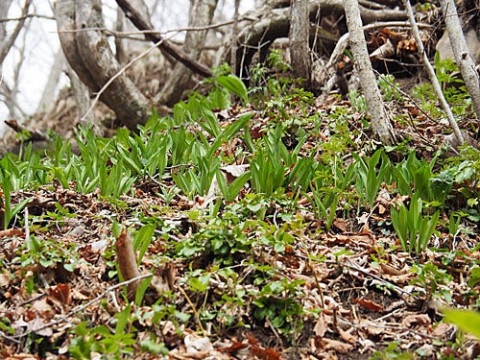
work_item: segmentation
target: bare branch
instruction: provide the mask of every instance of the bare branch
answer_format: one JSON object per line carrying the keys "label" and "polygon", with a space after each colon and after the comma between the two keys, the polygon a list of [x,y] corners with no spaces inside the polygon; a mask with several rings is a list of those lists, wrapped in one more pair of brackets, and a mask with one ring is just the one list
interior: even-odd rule
{"label": "bare branch", "polygon": [[29,18],[38,18],[50,20],[54,20],[55,22],[55,17],[41,14],[28,14],[26,15],[14,18],[2,18],[0,19],[0,23],[12,22],[17,21],[23,21]]}
{"label": "bare branch", "polygon": [[[12,34],[3,44],[0,48],[0,64],[2,64],[14,43],[24,25],[25,19],[19,21]],[[24,6],[22,10],[22,17],[25,17],[32,2],[32,0],[25,0],[25,2]]]}
{"label": "bare branch", "polygon": [[[178,48],[168,41],[162,41],[163,39],[160,35],[149,33],[144,36],[154,43],[159,43],[159,49],[163,51],[189,68],[193,71],[205,77],[209,77],[213,75],[209,68],[204,65],[199,63],[191,58],[188,54]],[[145,20],[143,16],[134,8],[133,8],[128,0],[116,0],[117,4],[122,8],[126,15],[139,30],[154,30],[149,20]]]}

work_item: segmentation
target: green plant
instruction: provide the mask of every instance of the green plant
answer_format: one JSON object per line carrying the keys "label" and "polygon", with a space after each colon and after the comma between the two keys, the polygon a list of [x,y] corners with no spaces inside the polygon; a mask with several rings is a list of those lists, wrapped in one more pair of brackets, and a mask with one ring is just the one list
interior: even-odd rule
{"label": "green plant", "polygon": [[439,211],[435,212],[432,216],[425,216],[423,213],[423,203],[420,197],[415,193],[411,199],[409,209],[403,204],[397,207],[393,206],[390,209],[392,224],[400,240],[404,252],[419,254],[426,249],[428,243],[435,230],[439,217]]}
{"label": "green plant", "polygon": [[395,342],[391,342],[386,348],[381,351],[375,351],[373,354],[369,359],[370,360],[408,360],[413,359],[413,355],[407,352],[403,352],[397,348],[399,348],[399,344]]}
{"label": "green plant", "polygon": [[129,330],[129,320],[131,308],[128,305],[124,310],[116,315],[116,325],[113,333],[106,325],[100,325],[93,328],[88,328],[88,322],[82,322],[75,327],[74,334],[76,335],[72,340],[69,347],[69,354],[76,359],[83,360],[91,359],[93,352],[98,353],[103,356],[109,358],[121,358],[124,356],[132,356],[134,350],[132,346],[136,341],[134,338],[135,333]]}
{"label": "green plant", "polygon": [[[356,162],[356,184],[357,190],[361,198],[368,209],[372,210],[381,185],[385,178],[385,174],[390,164],[388,158],[384,154],[384,149],[379,149],[368,159],[363,158],[357,154],[352,154]],[[381,166],[380,164],[381,159]]]}
{"label": "green plant", "polygon": [[475,311],[467,310],[462,310],[445,308],[446,309],[441,309],[445,316],[444,321],[450,323],[455,324],[461,330],[465,332],[473,334],[477,339],[480,339],[480,313]]}
{"label": "green plant", "polygon": [[389,74],[381,74],[378,79],[378,83],[380,90],[384,97],[385,101],[389,102],[394,101],[399,101],[399,102],[403,101],[403,97],[399,88],[395,83],[395,79],[393,75]]}
{"label": "green plant", "polygon": [[219,169],[216,174],[216,178],[220,189],[224,197],[227,202],[233,202],[250,178],[251,175],[249,171],[246,172],[241,175],[233,180],[230,184],[228,184],[224,175]]}
{"label": "green plant", "polygon": [[440,269],[435,265],[428,263],[423,265],[418,264],[413,266],[411,271],[416,275],[410,282],[411,284],[420,285],[423,289],[423,296],[425,297],[425,301],[429,301],[433,298],[440,298],[450,303],[452,300],[451,296],[453,291],[447,286],[452,280],[452,276],[447,273],[445,269]]}
{"label": "green plant", "polygon": [[9,227],[10,223],[15,216],[27,205],[31,198],[26,198],[24,199],[14,206],[12,206],[11,198],[11,194],[14,189],[14,182],[11,175],[5,170],[1,172],[0,181],[1,185],[0,198],[0,206],[3,210],[3,229],[7,229]]}
{"label": "green plant", "polygon": [[285,334],[297,334],[301,331],[303,324],[301,320],[302,316],[305,315],[305,311],[301,303],[297,301],[296,296],[298,291],[298,287],[303,283],[299,280],[292,281],[286,278],[279,281],[271,281],[264,285],[253,302],[255,306],[254,313],[255,318],[262,321],[268,320],[274,328]]}

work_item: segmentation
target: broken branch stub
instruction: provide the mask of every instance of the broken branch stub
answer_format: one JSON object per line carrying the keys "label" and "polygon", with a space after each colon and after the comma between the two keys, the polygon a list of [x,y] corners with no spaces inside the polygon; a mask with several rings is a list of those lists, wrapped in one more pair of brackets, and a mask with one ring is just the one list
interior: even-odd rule
{"label": "broken branch stub", "polygon": [[[119,236],[115,244],[117,259],[118,266],[120,270],[122,276],[125,281],[133,279],[140,275],[138,268],[132,240],[127,230],[128,229],[124,229]],[[135,300],[136,292],[141,281],[139,280],[133,282],[126,285],[127,289],[127,297],[129,301]]]}

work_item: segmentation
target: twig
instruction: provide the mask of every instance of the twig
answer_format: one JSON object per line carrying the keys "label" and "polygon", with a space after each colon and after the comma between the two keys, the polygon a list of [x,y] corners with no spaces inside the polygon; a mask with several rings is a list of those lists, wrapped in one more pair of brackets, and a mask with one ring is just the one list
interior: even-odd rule
{"label": "twig", "polygon": [[[106,33],[110,35],[118,36],[127,35],[144,35],[148,34],[165,35],[172,33],[186,32],[195,31],[199,31],[210,30],[233,24],[235,20],[232,20],[223,22],[205,26],[193,27],[187,27],[171,29],[163,31],[151,30],[125,31],[116,31],[109,29],[105,27],[91,27],[78,29],[66,30],[60,30],[56,33],[75,33],[87,31],[101,31]],[[247,17],[243,17],[237,20],[240,22],[243,21],[252,21],[253,19]]]}
{"label": "twig", "polygon": [[194,313],[194,315],[200,328],[202,332],[203,336],[206,336],[206,332],[201,322],[199,314],[195,306],[191,300],[181,286],[177,286],[178,290],[180,291],[187,301],[191,307]]}
{"label": "twig", "polygon": [[14,21],[23,21],[27,19],[28,18],[40,18],[50,20],[55,20],[55,17],[50,16],[41,14],[28,14],[23,16],[12,18],[4,18],[0,19],[0,23],[2,23]]}
{"label": "twig", "polygon": [[277,339],[279,345],[282,346],[283,346],[283,342],[280,337],[275,327],[274,327],[269,319],[268,315],[265,319],[266,319],[266,322],[269,326]]}
{"label": "twig", "polygon": [[415,295],[408,292],[404,290],[398,286],[389,281],[382,278],[374,274],[373,274],[367,270],[362,268],[359,266],[348,260],[340,263],[339,265],[347,267],[353,270],[355,270],[360,272],[381,282],[387,284],[385,285],[390,286],[397,291],[404,294],[408,296],[410,296],[418,300],[419,298]]}
{"label": "twig", "polygon": [[1,337],[7,340],[15,343],[18,344],[20,343],[20,341],[12,337],[7,335],[2,331],[0,331],[0,337]]}
{"label": "twig", "polygon": [[[36,333],[37,332],[64,322],[68,322],[67,318],[83,310],[93,304],[99,301],[107,295],[112,291],[116,289],[134,282],[137,281],[148,278],[154,276],[151,274],[143,274],[135,278],[130,279],[130,280],[119,283],[109,287],[105,290],[99,295],[85,304],[78,307],[68,312],[65,316],[58,320],[53,321],[44,325],[44,326],[35,329]],[[18,335],[13,336],[12,338],[16,339],[24,337],[28,335],[34,331],[32,330],[28,330],[23,333]]]}

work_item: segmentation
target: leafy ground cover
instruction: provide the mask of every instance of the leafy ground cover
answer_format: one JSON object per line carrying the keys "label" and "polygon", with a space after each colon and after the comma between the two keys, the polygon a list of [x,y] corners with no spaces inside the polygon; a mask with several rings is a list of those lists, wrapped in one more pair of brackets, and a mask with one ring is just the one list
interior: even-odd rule
{"label": "leafy ground cover", "polygon": [[[171,117],[160,118],[155,114],[136,134],[120,129],[113,138],[97,138],[88,128],[76,131],[76,149],[58,137],[44,155],[27,146],[19,155],[6,154],[0,162],[2,198],[0,253],[0,351],[2,358],[43,358],[228,359],[401,359],[420,358],[443,359],[475,358],[480,351],[476,341],[443,320],[442,307],[475,309],[479,303],[478,203],[480,156],[473,146],[452,150],[435,99],[428,84],[415,88],[410,97],[397,88],[392,77],[382,77],[379,82],[396,128],[406,140],[396,147],[384,148],[372,139],[363,98],[353,91],[347,101],[333,94],[322,104],[288,75],[288,68],[275,53],[269,58],[273,71],[259,66],[253,72],[253,87],[247,90],[238,79],[225,73],[208,82],[209,92],[193,94],[188,101],[177,104]],[[114,245],[125,229],[131,236],[142,278],[134,301],[130,302],[118,266]],[[465,130],[474,134],[468,100],[461,86],[449,90],[450,101]]]}

